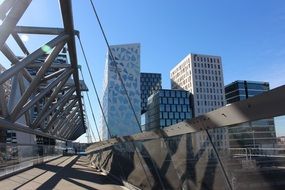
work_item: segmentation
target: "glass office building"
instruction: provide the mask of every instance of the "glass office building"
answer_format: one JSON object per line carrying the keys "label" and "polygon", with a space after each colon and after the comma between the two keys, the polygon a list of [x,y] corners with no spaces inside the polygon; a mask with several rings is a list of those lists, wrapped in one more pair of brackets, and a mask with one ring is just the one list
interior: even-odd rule
{"label": "glass office building", "polygon": [[187,91],[181,90],[170,90],[162,89],[157,92],[148,98],[147,111],[145,114],[145,124],[143,127],[146,131],[159,128],[163,128],[180,122],[186,119],[192,119],[193,110],[191,98],[191,94]]}
{"label": "glass office building", "polygon": [[[229,143],[231,148],[240,147],[266,148],[272,148],[276,146],[276,136],[274,120],[273,118],[267,118],[269,119],[264,119],[256,121],[244,123],[234,127],[228,129],[229,137]],[[232,83],[226,86],[225,85],[225,90],[227,103],[232,103],[244,100],[249,98],[263,93],[269,91],[270,87],[268,82],[243,81],[239,80]]]}
{"label": "glass office building", "polygon": [[[112,59],[109,51],[108,53],[105,68],[103,90],[103,102],[102,100],[104,114],[105,114],[107,123],[111,134],[110,135],[105,121],[102,116],[101,135],[105,141],[107,139],[111,136],[123,136],[135,134],[140,132],[139,127],[134,114],[135,113],[137,118],[139,119],[141,115],[141,102],[140,79],[140,44],[125,44],[123,45],[114,45],[110,47],[110,48],[115,59],[115,62]],[[119,78],[117,69],[120,73],[131,102],[134,107],[134,113],[130,106],[129,102],[122,84]],[[115,63],[117,65],[116,69]],[[139,123],[140,126],[140,120]]]}
{"label": "glass office building", "polygon": [[142,73],[140,74],[141,90],[141,114],[145,113],[147,110],[147,103],[148,97],[155,93],[157,91],[161,89],[161,74],[159,73]]}

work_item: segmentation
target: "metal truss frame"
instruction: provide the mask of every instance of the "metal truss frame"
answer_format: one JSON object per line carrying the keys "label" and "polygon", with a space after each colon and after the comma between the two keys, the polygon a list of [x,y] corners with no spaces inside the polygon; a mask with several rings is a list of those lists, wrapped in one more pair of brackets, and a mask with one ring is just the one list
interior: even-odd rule
{"label": "metal truss frame", "polygon": [[[49,137],[64,140],[75,140],[86,131],[84,111],[82,101],[81,90],[87,90],[85,83],[79,80],[75,40],[75,36],[80,33],[74,30],[73,21],[71,0],[59,0],[64,28],[17,26],[18,22],[28,7],[32,0],[4,0],[0,6],[0,19],[4,21],[0,26],[0,51],[9,61],[12,66],[0,74],[0,127],[21,131],[27,133]],[[52,51],[46,52],[41,46],[33,52],[30,52],[18,34],[41,35],[47,35],[54,37],[44,45]],[[8,37],[11,36],[25,56],[21,58],[15,55],[14,51],[10,48],[7,42]],[[67,49],[69,57],[70,63],[55,63],[56,58],[60,55],[63,49]],[[12,81],[10,98],[5,98],[5,89],[2,85],[8,81]],[[29,70],[36,70],[36,75],[31,75]],[[39,63],[38,59],[46,58],[45,60]]]}

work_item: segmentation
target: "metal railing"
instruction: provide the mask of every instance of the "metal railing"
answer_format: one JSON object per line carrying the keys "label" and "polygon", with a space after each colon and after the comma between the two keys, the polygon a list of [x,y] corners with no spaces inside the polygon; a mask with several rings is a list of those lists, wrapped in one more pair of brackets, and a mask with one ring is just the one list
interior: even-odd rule
{"label": "metal railing", "polygon": [[45,162],[58,157],[62,155],[65,148],[60,146],[51,145],[23,144],[8,144],[0,143],[0,177],[3,177],[13,173],[31,166]]}
{"label": "metal railing", "polygon": [[[238,138],[234,144],[236,148],[231,148],[227,134],[228,128],[235,127],[239,124],[251,121],[255,121],[285,115],[285,86],[283,86],[265,93],[243,101],[231,104],[193,119],[184,121],[175,125],[162,129],[140,133],[135,135],[115,138],[95,143],[86,149],[86,151],[94,168],[105,171],[109,175],[115,176],[119,180],[129,183],[141,189],[219,189],[280,189],[285,188],[284,171],[285,164],[284,149],[276,148],[277,139],[270,144],[271,148],[245,148]],[[219,133],[223,133],[225,138],[220,138]]]}

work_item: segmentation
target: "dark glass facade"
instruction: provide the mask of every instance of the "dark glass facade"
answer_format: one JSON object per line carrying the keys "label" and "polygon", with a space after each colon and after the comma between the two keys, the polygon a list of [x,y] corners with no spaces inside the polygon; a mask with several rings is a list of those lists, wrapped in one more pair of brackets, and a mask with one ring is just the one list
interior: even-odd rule
{"label": "dark glass facade", "polygon": [[260,82],[242,81],[236,81],[230,84],[225,87],[225,91],[227,103],[231,103],[243,100],[265,92],[269,90],[269,83],[265,82]]}
{"label": "dark glass facade", "polygon": [[[56,65],[63,64],[67,64],[68,62],[67,55],[65,54],[60,54],[54,59],[53,64]],[[44,55],[34,61],[34,64],[40,64],[44,63],[49,54],[44,54]],[[35,76],[38,71],[40,67],[29,67],[28,65],[27,69],[29,73],[33,76]],[[59,70],[61,68],[51,67],[46,71],[45,75],[49,75]]]}
{"label": "dark glass facade", "polygon": [[145,113],[147,110],[147,103],[148,97],[155,93],[156,92],[161,89],[161,74],[157,73],[142,73],[140,74],[141,88],[141,114]]}
{"label": "dark glass facade", "polygon": [[142,127],[146,130],[151,130],[159,128],[163,128],[177,123],[182,121],[186,119],[192,119],[193,108],[192,110],[191,94],[187,91],[181,90],[168,90],[162,89],[157,92],[148,98],[147,111],[145,114],[145,125]]}
{"label": "dark glass facade", "polygon": [[[231,148],[240,147],[267,148],[271,148],[275,147],[276,143],[276,136],[274,120],[273,118],[266,119],[244,123],[234,127],[228,129],[229,137],[229,143]],[[243,100],[247,99],[256,95],[263,93],[270,90],[269,83],[265,82],[241,81],[235,81],[225,87],[225,90],[227,103],[232,103]]]}

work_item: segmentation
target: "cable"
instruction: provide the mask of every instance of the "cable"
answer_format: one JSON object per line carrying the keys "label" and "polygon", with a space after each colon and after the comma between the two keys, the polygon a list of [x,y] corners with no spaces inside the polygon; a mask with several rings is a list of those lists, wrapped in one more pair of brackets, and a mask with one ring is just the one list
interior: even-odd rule
{"label": "cable", "polygon": [[223,164],[221,160],[217,150],[208,131],[208,129],[205,129],[206,132],[210,142],[213,148],[219,162],[222,169],[222,171],[226,179],[228,185],[230,189],[230,190],[234,190],[233,189],[231,185],[230,181],[228,177]]}
{"label": "cable", "polygon": [[92,1],[93,0],[90,0],[91,6],[92,4],[93,11],[95,15],[101,30],[103,36],[106,44],[108,48],[108,50],[111,56],[112,61],[115,63],[115,69],[119,77],[119,79],[122,85],[127,97],[128,101],[133,113],[137,123],[138,127],[141,133],[142,132],[143,132],[139,121],[136,114],[132,103],[129,96],[125,85],[121,75],[118,68],[117,63],[115,60],[109,44],[103,28],[101,22],[97,13],[94,5]]}
{"label": "cable", "polygon": [[[86,111],[86,108],[84,111],[86,116],[87,126],[88,124],[87,128],[88,126],[87,134],[88,132],[87,137],[88,144],[90,141],[92,144],[93,141],[92,140],[91,131],[92,129],[90,124],[88,115]],[[83,105],[86,106],[84,97],[82,97],[83,101]],[[95,142],[96,140],[96,138],[94,137]]]}
{"label": "cable", "polygon": [[[100,101],[96,86],[95,85],[93,77],[91,73],[91,72],[87,58],[84,50],[83,45],[81,41],[79,34],[77,37],[78,37],[82,53],[83,53],[84,59],[87,66],[88,72],[91,79],[92,84],[96,95],[97,100],[99,104],[101,112],[102,112],[103,118],[105,122],[110,138],[112,138],[112,135],[109,128],[106,118],[105,113],[104,113],[102,105]],[[83,75],[81,70],[80,69],[82,77],[83,79]],[[90,105],[91,107],[91,104]]]}
{"label": "cable", "polygon": [[[91,133],[95,141],[96,141],[96,140],[92,127],[91,129]],[[101,142],[101,139],[100,140]]]}
{"label": "cable", "polygon": [[[104,119],[106,123],[107,129],[108,127],[109,134],[111,134],[102,108],[98,95],[93,79],[86,56],[84,52],[83,46],[79,36],[78,34],[78,37],[80,44],[88,70],[90,76],[92,81],[93,86],[95,90],[96,94],[101,110],[103,114]],[[135,113],[134,107],[133,106],[130,100],[130,98],[127,92],[127,90],[125,86],[121,76],[118,70],[117,64],[115,64],[116,70],[118,74],[120,80],[126,94],[131,108],[135,117],[137,123],[141,133],[142,131],[142,130],[138,119]],[[108,42],[105,34],[98,16],[96,12],[95,7],[92,1],[93,0],[90,0],[94,12],[101,29],[102,32],[109,51],[111,55],[112,60],[116,63],[114,57],[112,53]],[[151,188],[151,184],[146,171],[137,150],[136,150],[134,142],[131,142],[138,157],[141,165],[146,176],[146,178]],[[118,162],[119,164],[120,169],[122,170],[121,165],[120,167],[120,162]],[[121,173],[124,174],[124,172]]]}
{"label": "cable", "polygon": [[[87,142],[89,143],[93,143],[91,133],[91,129],[92,131],[88,116],[86,110],[84,110],[86,117],[87,126],[88,128],[86,138],[87,136]],[[83,101],[84,107],[86,105],[83,97]],[[94,143],[96,140],[96,138],[93,139],[95,140]]]}
{"label": "cable", "polygon": [[[86,92],[87,98],[89,103],[89,107],[90,107],[94,123],[95,123],[95,125],[98,135],[99,141],[101,141],[100,135],[99,132],[97,123],[95,117],[93,109],[91,105],[90,97],[89,96],[88,92]],[[83,80],[84,82],[84,77],[81,69],[79,69]],[[95,140],[95,135],[94,138]],[[83,100],[84,102],[84,99]]]}

